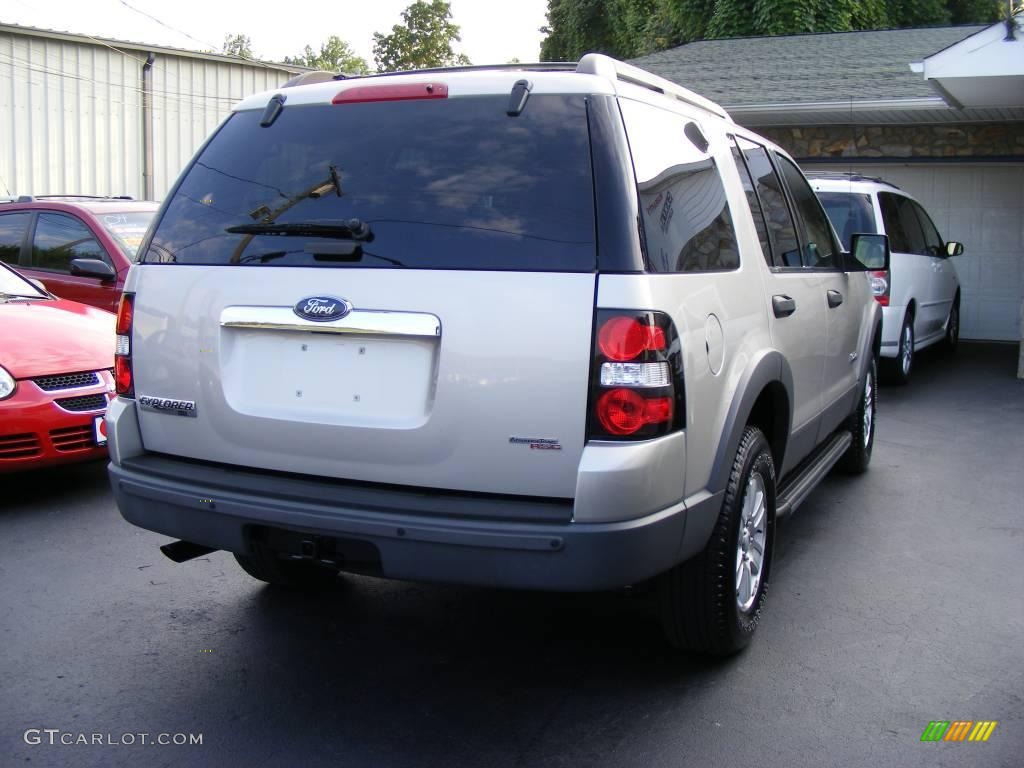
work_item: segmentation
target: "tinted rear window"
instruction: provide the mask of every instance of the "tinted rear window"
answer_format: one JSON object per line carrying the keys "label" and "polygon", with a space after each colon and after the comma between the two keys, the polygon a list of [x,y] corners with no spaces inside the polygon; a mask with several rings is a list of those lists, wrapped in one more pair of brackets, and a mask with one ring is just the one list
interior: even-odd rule
{"label": "tinted rear window", "polygon": [[[171,199],[143,261],[185,264],[295,266],[567,271],[593,271],[596,267],[594,199],[585,97],[534,94],[519,117],[507,117],[508,95],[414,101],[285,107],[271,127],[260,127],[261,112],[235,113],[196,160]],[[373,239],[361,243],[361,257],[341,258],[315,253],[324,240],[306,235],[232,234],[224,230],[238,225],[304,223],[333,225],[353,218],[369,224]]]}
{"label": "tinted rear window", "polygon": [[839,192],[817,192],[818,196],[834,228],[841,239],[845,249],[849,252],[853,234],[866,234],[877,233],[874,212],[870,195]]}

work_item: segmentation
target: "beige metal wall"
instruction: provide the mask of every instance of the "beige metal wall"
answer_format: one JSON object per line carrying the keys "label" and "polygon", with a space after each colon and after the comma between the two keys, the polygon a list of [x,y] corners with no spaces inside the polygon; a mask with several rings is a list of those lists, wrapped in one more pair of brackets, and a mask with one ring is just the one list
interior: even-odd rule
{"label": "beige metal wall", "polygon": [[154,170],[156,197],[161,198],[175,181],[185,165],[209,135],[222,121],[236,102],[249,95],[278,87],[292,76],[289,72],[256,65],[227,63],[193,58],[162,56],[158,54],[154,67]]}
{"label": "beige metal wall", "polygon": [[[69,36],[49,36],[0,30],[0,195],[68,193],[143,197],[142,70],[148,51],[123,45],[79,40]],[[290,72],[275,67],[187,56],[157,49],[153,73],[154,178],[156,199],[162,198],[190,157],[238,100],[252,93],[277,87],[290,77]]]}

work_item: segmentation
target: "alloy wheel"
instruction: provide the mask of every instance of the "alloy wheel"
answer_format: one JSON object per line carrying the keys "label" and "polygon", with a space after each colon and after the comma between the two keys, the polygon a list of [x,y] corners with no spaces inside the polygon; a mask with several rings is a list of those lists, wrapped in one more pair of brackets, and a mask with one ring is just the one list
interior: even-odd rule
{"label": "alloy wheel", "polygon": [[740,611],[748,611],[755,602],[762,577],[765,556],[767,511],[767,498],[765,482],[759,472],[753,472],[748,481],[741,508],[736,561],[736,600]]}

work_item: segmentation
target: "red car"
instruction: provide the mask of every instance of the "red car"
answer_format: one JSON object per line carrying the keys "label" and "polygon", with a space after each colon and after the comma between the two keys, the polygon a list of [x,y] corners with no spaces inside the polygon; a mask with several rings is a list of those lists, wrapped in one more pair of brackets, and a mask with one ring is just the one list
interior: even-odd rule
{"label": "red car", "polygon": [[0,202],[0,261],[43,283],[55,295],[110,311],[116,311],[126,275],[147,228],[158,208],[158,203],[120,198],[98,198],[83,196],[22,196],[11,202]]}
{"label": "red car", "polygon": [[0,473],[43,466],[107,457],[103,416],[114,389],[112,369],[114,361],[114,314],[48,294],[0,263]]}

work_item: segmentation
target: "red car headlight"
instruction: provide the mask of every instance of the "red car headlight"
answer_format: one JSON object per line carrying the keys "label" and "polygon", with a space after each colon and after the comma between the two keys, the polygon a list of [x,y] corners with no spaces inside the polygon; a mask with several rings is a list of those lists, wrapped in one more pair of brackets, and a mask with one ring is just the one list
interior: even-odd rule
{"label": "red car headlight", "polygon": [[14,394],[17,385],[15,380],[7,370],[0,366],[0,401],[7,398]]}

